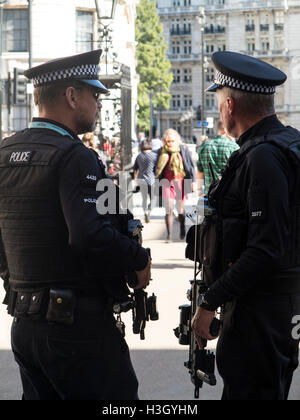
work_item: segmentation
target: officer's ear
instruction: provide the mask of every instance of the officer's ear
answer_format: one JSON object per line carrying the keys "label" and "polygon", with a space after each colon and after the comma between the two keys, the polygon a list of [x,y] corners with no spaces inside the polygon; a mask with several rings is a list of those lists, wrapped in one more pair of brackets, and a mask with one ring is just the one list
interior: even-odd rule
{"label": "officer's ear", "polygon": [[67,103],[72,109],[76,109],[78,102],[78,92],[74,87],[70,86],[69,88],[68,86],[65,92],[65,95]]}
{"label": "officer's ear", "polygon": [[231,116],[234,113],[236,104],[234,99],[233,98],[228,96],[226,99],[227,108],[228,110],[228,112]]}

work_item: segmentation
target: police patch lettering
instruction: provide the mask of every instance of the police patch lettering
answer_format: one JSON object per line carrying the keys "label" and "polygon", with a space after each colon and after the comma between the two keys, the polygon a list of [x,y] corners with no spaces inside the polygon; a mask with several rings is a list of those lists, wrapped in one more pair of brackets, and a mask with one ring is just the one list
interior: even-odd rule
{"label": "police patch lettering", "polygon": [[263,213],[263,211],[252,211],[251,216],[253,218],[257,218],[262,217]]}
{"label": "police patch lettering", "polygon": [[8,163],[11,165],[25,165],[30,163],[33,153],[33,151],[15,151],[8,155]]}
{"label": "police patch lettering", "polygon": [[84,198],[84,202],[85,204],[88,203],[93,204],[97,204],[97,200],[96,198],[88,197],[86,198]]}
{"label": "police patch lettering", "polygon": [[260,191],[253,191],[252,189],[251,193],[251,197],[249,201],[249,211],[250,221],[253,223],[259,223],[267,221],[267,204],[266,195],[264,192]]}

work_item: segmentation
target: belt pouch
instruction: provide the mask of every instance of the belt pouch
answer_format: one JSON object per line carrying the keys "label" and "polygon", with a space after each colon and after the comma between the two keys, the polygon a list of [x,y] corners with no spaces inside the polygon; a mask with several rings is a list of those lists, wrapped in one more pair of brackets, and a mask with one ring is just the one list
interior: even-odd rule
{"label": "belt pouch", "polygon": [[31,293],[18,291],[15,305],[14,316],[20,318],[25,317],[27,316],[31,298]]}
{"label": "belt pouch", "polygon": [[39,318],[45,315],[45,307],[44,300],[49,297],[48,296],[48,292],[45,290],[40,290],[42,291],[34,292],[32,293],[30,299],[28,311],[27,314],[33,318]]}
{"label": "belt pouch", "polygon": [[74,291],[70,289],[50,289],[50,296],[48,308],[46,316],[46,319],[51,322],[54,322],[71,325],[74,321],[75,297]]}

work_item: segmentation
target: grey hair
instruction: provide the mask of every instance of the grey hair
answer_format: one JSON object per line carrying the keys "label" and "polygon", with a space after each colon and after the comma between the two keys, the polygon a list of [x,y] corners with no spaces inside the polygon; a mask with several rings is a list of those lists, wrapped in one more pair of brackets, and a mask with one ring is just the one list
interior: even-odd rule
{"label": "grey hair", "polygon": [[226,86],[221,89],[225,96],[233,98],[239,108],[252,115],[259,116],[275,113],[274,94],[262,94],[250,93],[230,88]]}

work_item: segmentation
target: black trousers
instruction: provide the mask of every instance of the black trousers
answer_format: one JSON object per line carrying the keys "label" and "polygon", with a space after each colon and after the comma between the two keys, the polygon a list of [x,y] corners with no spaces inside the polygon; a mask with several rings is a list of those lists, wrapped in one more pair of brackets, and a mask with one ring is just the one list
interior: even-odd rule
{"label": "black trousers", "polygon": [[294,339],[291,332],[295,326],[292,322],[293,315],[300,315],[300,295],[294,295],[268,296],[262,295],[240,300],[226,311],[222,332],[218,341],[216,359],[219,372],[224,381],[223,400],[287,400],[293,374],[298,365],[298,359],[299,339]]}
{"label": "black trousers", "polygon": [[56,323],[49,323],[45,320],[15,319],[12,325],[11,335],[12,349],[20,370],[25,400],[137,400],[138,382],[130,358],[127,344],[116,327],[113,316],[89,304],[88,301],[80,305],[75,315],[75,322],[71,325],[64,325]]}

